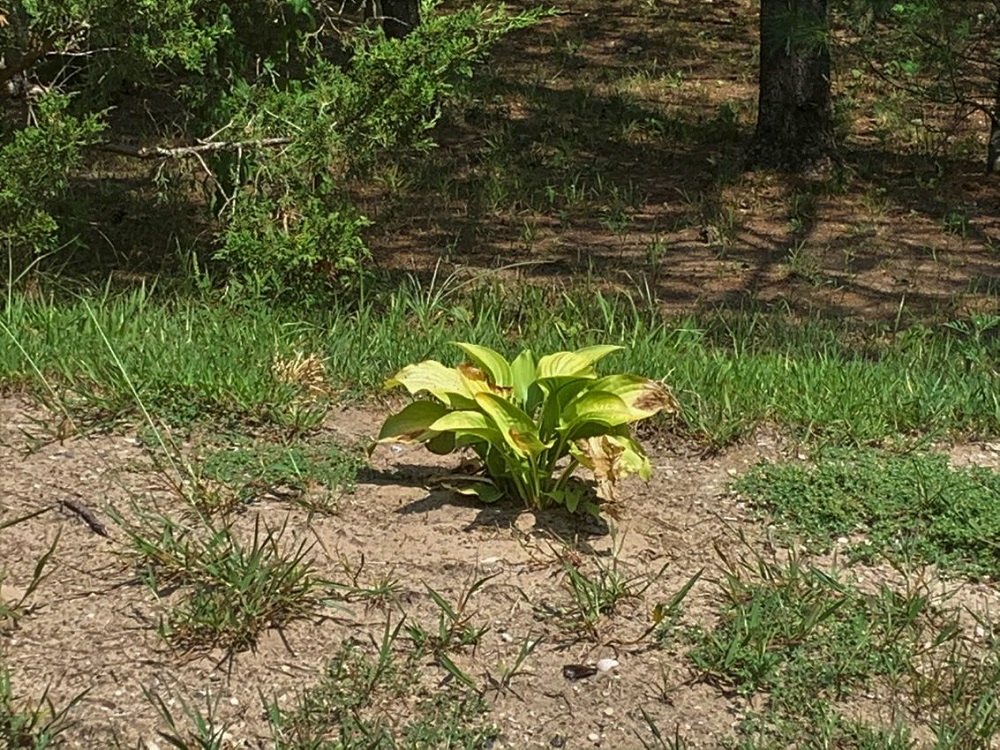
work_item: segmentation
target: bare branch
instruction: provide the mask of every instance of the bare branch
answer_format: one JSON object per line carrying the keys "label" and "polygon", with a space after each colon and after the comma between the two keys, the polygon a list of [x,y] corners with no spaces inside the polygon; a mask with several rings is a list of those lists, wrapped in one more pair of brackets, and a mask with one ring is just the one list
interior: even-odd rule
{"label": "bare branch", "polygon": [[125,144],[102,143],[95,146],[98,150],[141,159],[174,159],[192,157],[199,157],[204,153],[239,151],[246,149],[259,149],[287,145],[293,142],[293,138],[285,137],[272,137],[252,141],[230,142],[207,142],[189,146],[168,147],[156,146],[134,146]]}

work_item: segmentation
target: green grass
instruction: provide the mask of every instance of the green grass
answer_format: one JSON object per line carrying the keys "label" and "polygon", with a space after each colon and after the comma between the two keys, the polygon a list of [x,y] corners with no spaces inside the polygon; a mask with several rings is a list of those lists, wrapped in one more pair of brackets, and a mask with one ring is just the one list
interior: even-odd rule
{"label": "green grass", "polygon": [[[995,703],[1000,694],[1000,671],[995,644],[977,644],[965,632],[956,612],[937,609],[926,587],[912,586],[901,592],[884,586],[864,591],[848,578],[820,570],[794,558],[782,561],[758,559],[727,564],[721,584],[721,615],[711,628],[694,628],[690,634],[693,645],[687,656],[704,681],[751,700],[730,746],[745,750],[771,748],[910,748],[917,726],[935,738],[935,747],[987,747],[1000,722]],[[858,711],[868,700],[876,700],[878,710]]]}
{"label": "green grass", "polygon": [[271,493],[290,499],[296,504],[315,510],[334,511],[340,493],[352,491],[363,463],[360,450],[351,451],[327,440],[298,438],[279,443],[262,440],[238,440],[236,444],[211,450],[198,463],[201,478],[215,481],[224,485],[241,504],[251,502],[262,494]]}
{"label": "green grass", "polygon": [[60,746],[72,727],[72,721],[69,715],[73,708],[86,694],[82,693],[57,709],[48,696],[47,687],[38,702],[32,703],[16,701],[9,671],[4,664],[0,662],[0,746],[9,750],[43,750]]}
{"label": "green grass", "polygon": [[[58,301],[14,295],[0,312],[0,387],[32,389],[59,409],[69,409],[81,426],[137,420],[137,396],[152,414],[170,424],[276,424],[299,433],[314,428],[332,400],[371,397],[401,365],[431,357],[454,361],[448,342],[461,339],[490,346],[510,356],[525,344],[540,352],[604,343],[622,344],[627,351],[608,360],[608,367],[668,380],[685,409],[677,428],[711,445],[725,445],[770,422],[805,437],[835,442],[872,443],[930,435],[987,436],[1000,433],[1000,403],[994,389],[994,364],[1000,357],[1000,346],[975,320],[937,327],[917,326],[901,332],[763,312],[730,313],[680,319],[668,318],[643,299],[642,289],[622,296],[585,287],[566,292],[483,283],[463,285],[453,278],[420,283],[411,279],[398,288],[315,311],[203,300],[167,300],[142,292]],[[304,352],[323,359],[329,395],[315,395],[302,384],[283,381],[274,366]]]}
{"label": "green grass", "polygon": [[317,613],[334,595],[315,573],[308,545],[302,541],[288,549],[283,543],[285,529],[263,529],[257,516],[251,536],[245,540],[226,522],[216,522],[203,516],[181,521],[133,506],[137,521],[127,521],[117,512],[112,515],[129,536],[138,573],[158,598],[165,590],[178,589],[166,601],[159,627],[160,635],[170,644],[182,650],[201,650],[218,647],[231,654],[254,647],[261,632]]}
{"label": "green grass", "polygon": [[885,556],[898,562],[933,563],[942,569],[976,577],[1000,577],[1000,474],[980,467],[953,469],[944,455],[919,452],[897,455],[874,449],[857,448],[853,450],[825,449],[810,463],[759,464],[733,484],[735,489],[745,495],[753,505],[772,514],[776,521],[817,549],[826,550],[839,536],[851,539],[848,551],[855,558],[870,560]]}
{"label": "green grass", "polygon": [[[380,749],[425,747],[478,749],[486,746],[499,732],[487,721],[488,707],[481,694],[459,681],[444,688],[431,689],[429,679],[439,682],[446,674],[426,675],[426,653],[418,648],[403,652],[397,648],[403,620],[392,625],[388,620],[382,638],[371,648],[366,648],[352,640],[344,641],[328,664],[325,674],[319,683],[302,692],[294,706],[283,710],[273,701],[267,707],[274,745],[279,750],[303,750],[320,747]],[[404,703],[415,708],[403,719],[398,709]]]}

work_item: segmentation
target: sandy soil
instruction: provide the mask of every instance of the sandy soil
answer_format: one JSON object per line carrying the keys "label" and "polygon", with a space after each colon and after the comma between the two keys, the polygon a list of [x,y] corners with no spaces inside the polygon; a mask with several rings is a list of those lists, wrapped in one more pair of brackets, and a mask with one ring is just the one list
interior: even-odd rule
{"label": "sandy soil", "polygon": [[[100,435],[44,444],[29,439],[45,416],[25,401],[0,400],[0,482],[2,519],[49,507],[49,512],[0,532],[0,552],[8,598],[28,584],[34,565],[58,536],[49,576],[30,599],[31,611],[0,637],[18,695],[37,699],[46,688],[57,706],[88,690],[73,712],[68,747],[105,748],[116,735],[124,746],[157,747],[158,717],[145,692],[155,694],[176,708],[178,698],[197,705],[218,699],[218,720],[229,725],[231,747],[269,747],[260,696],[275,697],[283,706],[319,678],[328,659],[345,639],[380,635],[388,616],[434,625],[437,616],[426,586],[455,602],[473,579],[494,575],[472,599],[473,622],[490,627],[479,648],[454,655],[458,665],[479,680],[512,660],[524,639],[543,639],[508,693],[491,693],[492,717],[504,731],[494,747],[638,747],[644,709],[665,733],[678,728],[692,747],[717,747],[738,721],[745,704],[695,679],[678,647],[657,648],[647,635],[653,605],[666,601],[702,568],[706,573],[688,596],[682,621],[710,625],[717,600],[713,581],[720,567],[719,549],[730,556],[769,552],[766,533],[726,489],[727,481],[759,459],[788,456],[790,448],[767,432],[723,454],[706,458],[668,445],[652,445],[654,477],[650,483],[629,482],[623,491],[623,515],[615,530],[593,520],[569,521],[559,514],[531,513],[506,505],[487,507],[458,502],[448,492],[426,489],[428,477],[449,465],[419,449],[378,449],[355,492],[342,498],[336,514],[311,514],[275,498],[261,497],[234,519],[238,529],[251,530],[257,517],[273,528],[288,523],[287,545],[305,538],[322,575],[345,582],[344,563],[357,569],[363,559],[362,582],[390,576],[401,585],[396,602],[382,608],[353,604],[265,633],[256,648],[227,661],[221,651],[183,654],[171,651],[157,633],[157,621],[173,594],[165,591],[161,602],[136,577],[124,533],[106,515],[111,505],[127,513],[130,501],[180,515],[182,506],[136,435]],[[592,573],[596,560],[607,562],[614,549],[625,572],[654,580],[641,600],[629,601],[599,622],[595,634],[575,629],[555,613],[570,606],[560,562],[570,559]],[[330,416],[327,429],[344,442],[371,435],[381,415],[353,408]],[[620,666],[608,675],[571,682],[563,677],[563,665],[616,658]],[[997,446],[964,446],[954,451],[956,462],[998,465]],[[67,498],[85,504],[107,526],[105,539],[60,503]],[[995,605],[992,587],[968,592],[977,607]]]}

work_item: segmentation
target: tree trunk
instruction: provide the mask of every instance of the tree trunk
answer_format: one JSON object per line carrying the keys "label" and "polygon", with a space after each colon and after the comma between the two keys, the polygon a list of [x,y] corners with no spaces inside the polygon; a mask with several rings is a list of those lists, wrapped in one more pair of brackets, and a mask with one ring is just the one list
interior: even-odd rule
{"label": "tree trunk", "polygon": [[420,0],[368,0],[365,4],[365,15],[380,22],[386,37],[400,39],[406,36],[421,23],[419,12]]}
{"label": "tree trunk", "polygon": [[828,33],[828,0],[761,0],[760,21],[760,60],[759,105],[756,130],[748,155],[750,165],[800,171],[822,162],[833,151],[832,116],[830,79],[831,66]]}
{"label": "tree trunk", "polygon": [[992,112],[990,117],[991,123],[991,127],[988,145],[986,172],[990,174],[1000,170],[1000,70],[997,74],[996,90]]}

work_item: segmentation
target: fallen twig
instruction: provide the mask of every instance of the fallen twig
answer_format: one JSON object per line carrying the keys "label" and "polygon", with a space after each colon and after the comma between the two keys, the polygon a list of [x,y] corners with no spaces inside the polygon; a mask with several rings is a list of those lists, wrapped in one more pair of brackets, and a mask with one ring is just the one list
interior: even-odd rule
{"label": "fallen twig", "polygon": [[80,517],[90,528],[95,533],[106,538],[109,536],[106,528],[102,522],[98,519],[94,511],[89,508],[80,501],[69,498],[64,498],[60,500],[60,504],[68,510]]}
{"label": "fallen twig", "polygon": [[159,146],[134,146],[126,144],[100,143],[95,146],[98,150],[142,159],[163,158],[182,158],[196,156],[205,153],[235,151],[266,148],[291,144],[294,139],[287,137],[272,137],[249,141],[229,142],[209,142],[188,146],[167,147]]}

